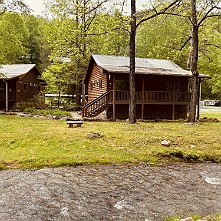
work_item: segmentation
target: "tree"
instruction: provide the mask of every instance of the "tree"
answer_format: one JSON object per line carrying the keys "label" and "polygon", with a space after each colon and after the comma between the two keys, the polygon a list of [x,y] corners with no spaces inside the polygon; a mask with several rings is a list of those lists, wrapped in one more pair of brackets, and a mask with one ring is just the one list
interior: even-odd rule
{"label": "tree", "polygon": [[199,44],[199,29],[207,18],[221,15],[218,11],[220,10],[219,5],[219,1],[214,1],[212,0],[204,2],[204,1],[200,2],[199,6],[199,10],[197,10],[197,1],[195,0],[191,0],[191,17],[189,17],[192,26],[192,30],[190,38],[191,40],[191,48],[189,60],[190,62],[190,66],[192,74],[192,92],[190,106],[190,110],[189,114],[188,121],[193,122],[197,121],[196,120],[196,106],[198,99],[199,75],[198,70],[198,66]]}
{"label": "tree", "polygon": [[[174,61],[180,66],[186,69],[191,47],[189,43],[191,30],[189,16],[190,18],[190,1],[188,5],[182,4],[172,13],[178,16],[168,16],[167,14],[156,17],[153,19],[142,24],[137,31],[136,48],[136,53],[138,57],[144,57],[169,59]],[[212,76],[212,79],[202,80],[202,99],[221,99],[220,94],[221,96],[220,79],[221,77],[220,72],[221,62],[220,58],[221,42],[220,17],[214,16],[205,20],[199,31],[199,49],[198,72]],[[183,12],[184,10],[185,14],[179,12]]]}
{"label": "tree", "polygon": [[129,82],[129,122],[132,124],[136,123],[136,96],[135,77],[135,60],[136,54],[135,50],[136,44],[135,45],[136,35],[136,0],[131,0],[131,20],[130,25],[131,23],[130,40],[130,63]]}
{"label": "tree", "polygon": [[[78,106],[80,100],[82,81],[87,69],[89,58],[91,53],[105,53],[107,54],[124,53],[121,47],[126,45],[125,37],[116,38],[119,36],[125,36],[125,31],[121,27],[122,23],[118,21],[124,17],[117,11],[115,12],[108,13],[103,6],[108,0],[78,1],[65,1],[57,0],[50,6],[53,18],[50,22],[50,25],[46,31],[48,45],[51,49],[51,53],[50,57],[52,64],[46,72],[51,72],[51,75],[57,75],[57,71],[53,72],[52,66],[63,66],[58,70],[66,70],[58,75],[64,80],[63,89],[67,92],[76,94],[77,96]],[[62,60],[69,58],[69,62],[62,62]],[[47,80],[51,76],[47,73]],[[46,77],[46,73],[42,75]]]}
{"label": "tree", "polygon": [[21,0],[0,0],[0,15],[2,15],[7,11],[15,12],[28,13],[30,12],[30,8]]}
{"label": "tree", "polygon": [[[146,10],[141,13],[136,13],[136,0],[131,0],[131,19],[130,26],[131,24],[130,43],[130,61],[129,82],[129,122],[132,124],[136,123],[136,101],[135,94],[136,96],[135,79],[135,57],[136,53],[135,51],[136,43],[135,45],[136,37],[136,31],[137,29],[142,23],[154,18],[158,16],[163,14],[168,13],[169,10],[173,10],[181,1],[182,0],[176,0],[171,2],[167,2],[162,4],[160,4],[156,7],[155,8],[152,4],[152,9],[150,9]],[[141,18],[137,22],[137,17]]]}
{"label": "tree", "polygon": [[29,33],[27,28],[22,17],[22,16],[17,13],[13,12],[5,12],[0,18],[0,45],[1,49],[0,54],[0,61],[2,64],[23,63],[26,59],[29,51],[27,46],[28,44]]}

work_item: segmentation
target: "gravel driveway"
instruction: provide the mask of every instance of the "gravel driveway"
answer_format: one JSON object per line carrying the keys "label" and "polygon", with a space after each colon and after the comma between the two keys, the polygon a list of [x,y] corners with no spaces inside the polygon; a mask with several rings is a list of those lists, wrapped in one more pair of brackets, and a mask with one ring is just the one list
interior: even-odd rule
{"label": "gravel driveway", "polygon": [[161,165],[156,167],[145,164],[127,165],[85,166],[43,169],[34,171],[28,170],[23,171],[17,170],[0,171],[0,220],[5,221],[47,221],[51,220],[68,221],[83,220],[87,221],[112,220],[130,220],[157,221],[168,215],[180,215],[184,217],[194,214],[206,215],[221,212],[221,165],[217,164],[173,164]]}

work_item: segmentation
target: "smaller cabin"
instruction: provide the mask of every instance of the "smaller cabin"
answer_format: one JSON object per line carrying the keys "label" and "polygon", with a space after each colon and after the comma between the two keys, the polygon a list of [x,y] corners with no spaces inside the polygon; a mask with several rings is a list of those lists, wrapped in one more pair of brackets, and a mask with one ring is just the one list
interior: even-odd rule
{"label": "smaller cabin", "polygon": [[[136,109],[137,119],[186,119],[191,97],[189,84],[192,74],[191,72],[183,69],[173,62],[169,60],[142,58],[136,58],[135,82],[136,86]],[[129,61],[129,57],[98,55],[92,55],[89,64],[87,72],[84,80],[87,96],[88,94],[88,103],[83,108],[83,117],[94,117],[102,113],[106,118],[123,119],[127,119],[129,110],[129,69],[130,65]]]}
{"label": "smaller cabin", "polygon": [[18,102],[23,101],[27,101],[34,97],[36,95],[37,95],[44,90],[44,87],[43,82],[40,78],[40,73],[37,68],[35,64],[14,64],[10,65],[1,65],[0,68],[0,108],[5,110],[8,111],[12,106]]}

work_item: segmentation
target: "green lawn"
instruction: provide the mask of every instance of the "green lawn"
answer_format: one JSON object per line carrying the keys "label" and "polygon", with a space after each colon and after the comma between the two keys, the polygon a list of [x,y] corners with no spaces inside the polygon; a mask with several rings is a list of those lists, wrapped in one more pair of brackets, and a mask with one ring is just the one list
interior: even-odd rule
{"label": "green lawn", "polygon": [[[203,123],[191,125],[185,122],[169,122],[147,123],[139,123],[132,125],[125,122],[85,122],[80,128],[68,128],[65,121],[59,120],[51,120],[32,118],[0,115],[0,129],[1,133],[0,146],[0,168],[4,169],[11,168],[34,168],[51,167],[67,165],[92,164],[119,163],[129,163],[146,162],[155,163],[163,161],[194,161],[201,162],[206,161],[221,162],[221,123]],[[102,137],[94,140],[87,139],[87,132],[100,132]],[[160,143],[163,139],[168,139],[172,141],[172,147],[163,147]],[[205,114],[204,112],[201,116],[215,117],[221,120],[221,113]]]}

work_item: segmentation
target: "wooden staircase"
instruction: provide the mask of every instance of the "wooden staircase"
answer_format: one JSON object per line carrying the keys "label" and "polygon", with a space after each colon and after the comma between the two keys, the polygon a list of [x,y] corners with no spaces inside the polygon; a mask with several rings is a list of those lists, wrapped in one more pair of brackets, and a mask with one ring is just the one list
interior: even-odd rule
{"label": "wooden staircase", "polygon": [[87,104],[82,108],[82,113],[83,117],[94,117],[96,116],[105,110],[107,110],[108,106],[113,100],[113,91],[108,91],[98,97],[94,100]]}

